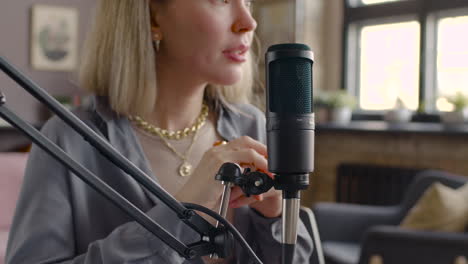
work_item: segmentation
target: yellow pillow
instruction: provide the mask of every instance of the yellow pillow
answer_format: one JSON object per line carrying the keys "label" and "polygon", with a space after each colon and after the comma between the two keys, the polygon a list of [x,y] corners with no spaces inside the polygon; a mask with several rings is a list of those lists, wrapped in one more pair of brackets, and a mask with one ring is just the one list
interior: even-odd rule
{"label": "yellow pillow", "polygon": [[403,220],[400,226],[406,228],[420,230],[442,231],[455,232],[464,232],[468,224],[468,183],[456,189],[453,189],[438,182],[431,185],[423,194],[421,198],[417,202],[410,210]]}

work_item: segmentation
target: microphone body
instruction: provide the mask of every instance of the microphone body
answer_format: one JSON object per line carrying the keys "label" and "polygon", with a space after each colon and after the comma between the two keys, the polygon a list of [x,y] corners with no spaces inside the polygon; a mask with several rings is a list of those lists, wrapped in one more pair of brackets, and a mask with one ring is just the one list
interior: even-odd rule
{"label": "microphone body", "polygon": [[314,169],[314,146],[315,124],[313,109],[313,98],[312,83],[313,79],[312,68],[314,61],[314,55],[308,46],[301,44],[280,44],[270,46],[265,56],[266,70],[267,99],[266,106],[268,161],[269,171],[276,174],[275,179],[275,188],[283,191],[283,212],[282,216],[283,224],[282,234],[283,254],[283,263],[292,263],[297,236],[297,225],[299,217],[300,203],[300,190],[306,189],[309,184],[309,175]]}

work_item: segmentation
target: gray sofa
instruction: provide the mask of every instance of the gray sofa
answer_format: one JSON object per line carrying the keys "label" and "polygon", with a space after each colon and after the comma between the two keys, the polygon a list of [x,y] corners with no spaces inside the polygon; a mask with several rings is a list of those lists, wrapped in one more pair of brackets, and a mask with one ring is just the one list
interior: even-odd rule
{"label": "gray sofa", "polygon": [[431,264],[454,263],[457,258],[468,258],[468,233],[433,232],[404,229],[398,227],[403,218],[425,191],[433,182],[438,181],[455,189],[468,181],[468,177],[461,176],[435,170],[428,170],[418,173],[408,189],[401,204],[394,206],[368,206],[352,204],[326,203],[319,203],[313,208],[322,241],[323,250],[327,264],[368,264],[371,256],[379,255],[385,264],[409,264],[420,263]]}
{"label": "gray sofa", "polygon": [[14,212],[16,206],[16,202],[18,197],[23,179],[24,170],[26,166],[28,155],[27,153],[11,152],[0,152],[0,264],[4,264],[4,259],[9,231]]}

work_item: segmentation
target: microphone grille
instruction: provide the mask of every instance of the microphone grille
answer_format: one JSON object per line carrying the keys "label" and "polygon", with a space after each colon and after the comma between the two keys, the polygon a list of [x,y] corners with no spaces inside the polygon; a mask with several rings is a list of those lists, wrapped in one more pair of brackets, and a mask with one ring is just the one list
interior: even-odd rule
{"label": "microphone grille", "polygon": [[313,112],[312,93],[312,64],[310,60],[298,57],[294,57],[290,58],[285,58],[273,61],[269,64],[269,83],[271,96],[270,107],[271,112],[281,113],[302,114],[308,114]]}

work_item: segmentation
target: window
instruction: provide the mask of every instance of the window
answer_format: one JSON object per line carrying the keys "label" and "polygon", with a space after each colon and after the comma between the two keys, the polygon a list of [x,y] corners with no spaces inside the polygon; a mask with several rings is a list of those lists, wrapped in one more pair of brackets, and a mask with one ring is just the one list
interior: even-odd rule
{"label": "window", "polygon": [[466,93],[468,89],[468,16],[454,16],[439,19],[437,27],[437,81],[436,108],[440,110],[451,110],[452,106],[445,101],[442,97],[448,94],[454,94],[458,92]]}
{"label": "window", "polygon": [[393,2],[398,1],[400,0],[362,0],[362,5],[369,5],[382,3],[389,2]]}
{"label": "window", "polygon": [[359,110],[363,113],[379,113],[392,108],[401,102],[408,108],[415,110],[419,109],[427,113],[450,110],[452,106],[442,97],[460,92],[468,94],[468,1],[444,0],[344,0],[346,4],[344,24],[345,36],[345,57],[343,85],[348,91],[359,98]]}
{"label": "window", "polygon": [[359,104],[362,109],[371,110],[376,110],[393,108],[396,101],[399,97],[410,109],[416,109],[418,106],[418,77],[417,79],[419,64],[419,24],[415,21],[365,26],[362,27],[360,37],[361,48],[360,57],[360,88],[359,92],[360,96]]}

